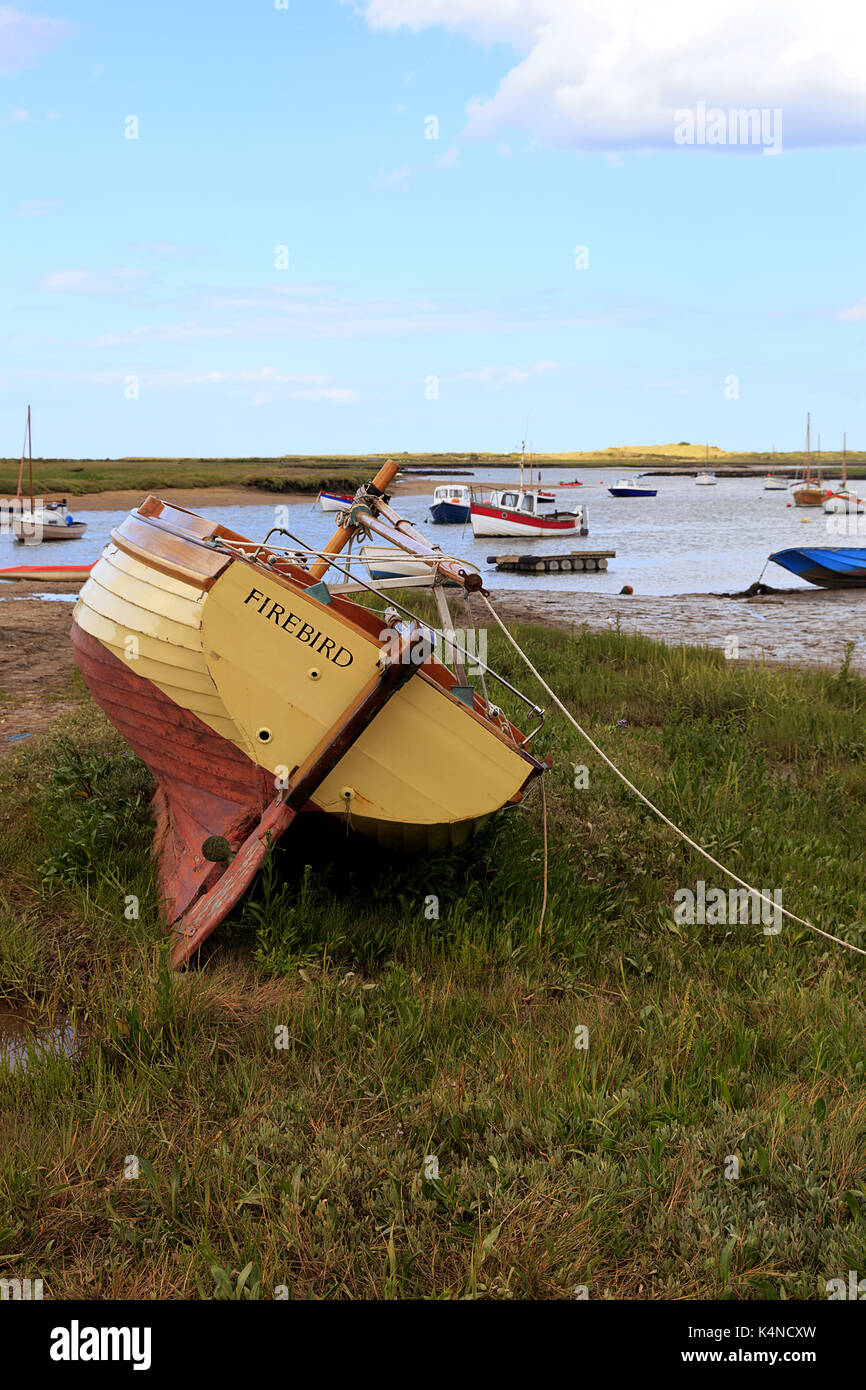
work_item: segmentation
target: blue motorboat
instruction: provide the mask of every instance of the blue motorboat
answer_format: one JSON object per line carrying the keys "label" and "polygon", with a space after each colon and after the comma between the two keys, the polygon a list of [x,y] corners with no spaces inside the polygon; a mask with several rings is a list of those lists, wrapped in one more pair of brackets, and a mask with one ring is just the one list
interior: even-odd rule
{"label": "blue motorboat", "polygon": [[650,487],[640,474],[634,477],[621,479],[608,489],[609,493],[616,497],[656,497],[657,489]]}
{"label": "blue motorboat", "polygon": [[433,501],[430,511],[432,522],[442,524],[466,524],[470,519],[470,498],[469,487],[462,485],[441,485],[434,490]]}
{"label": "blue motorboat", "polygon": [[866,588],[866,549],[858,548],[828,547],[812,548],[798,547],[772,553],[768,559],[810,583],[827,588]]}

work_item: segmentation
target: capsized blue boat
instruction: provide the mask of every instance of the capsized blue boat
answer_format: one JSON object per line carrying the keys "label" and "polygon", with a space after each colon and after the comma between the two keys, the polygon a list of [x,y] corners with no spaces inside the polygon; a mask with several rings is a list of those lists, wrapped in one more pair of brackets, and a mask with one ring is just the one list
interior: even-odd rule
{"label": "capsized blue boat", "polygon": [[773,553],[769,559],[794,574],[818,586],[830,588],[866,588],[866,549],[834,547],[816,548],[792,548]]}

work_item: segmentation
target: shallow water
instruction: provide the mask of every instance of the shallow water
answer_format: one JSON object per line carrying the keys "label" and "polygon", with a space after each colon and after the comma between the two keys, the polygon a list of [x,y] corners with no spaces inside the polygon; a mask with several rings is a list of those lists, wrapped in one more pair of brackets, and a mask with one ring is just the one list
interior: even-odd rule
{"label": "shallow water", "polygon": [[[758,579],[771,551],[799,545],[866,545],[866,538],[846,540],[828,532],[825,514],[792,506],[790,492],[764,491],[762,479],[720,479],[715,487],[697,486],[693,477],[657,477],[651,481],[658,490],[656,498],[613,498],[606,489],[627,471],[565,469],[543,469],[544,484],[579,477],[585,485],[558,493],[557,506],[564,511],[578,502],[588,505],[589,536],[527,540],[507,538],[475,540],[469,527],[429,524],[429,507],[436,480],[431,478],[429,494],[397,498],[398,509],[447,553],[474,562],[499,589],[524,588],[531,583],[549,591],[618,593],[625,583],[631,584],[637,594],[665,596],[685,593],[739,591]],[[209,508],[203,498],[200,512],[254,540],[279,521],[313,547],[321,548],[334,531],[335,516],[322,513],[314,501]],[[27,547],[15,544],[10,536],[0,536],[0,566],[28,563],[29,556],[58,563],[96,559],[126,512],[86,512],[86,500],[74,512],[88,521],[88,532],[81,540],[63,543],[62,561],[55,546]],[[551,575],[530,579],[524,574],[500,574],[486,563],[488,555],[512,553],[561,554],[598,548],[617,551],[606,573]],[[775,587],[796,588],[811,586],[771,564],[764,579]],[[516,472],[493,470],[477,474],[475,481],[517,482]]]}
{"label": "shallow water", "polygon": [[28,1069],[35,1052],[37,1057],[53,1055],[71,1058],[75,1056],[80,1046],[80,1041],[70,1020],[64,1019],[52,1021],[41,1020],[0,1004],[0,1063],[5,1062],[13,1073]]}

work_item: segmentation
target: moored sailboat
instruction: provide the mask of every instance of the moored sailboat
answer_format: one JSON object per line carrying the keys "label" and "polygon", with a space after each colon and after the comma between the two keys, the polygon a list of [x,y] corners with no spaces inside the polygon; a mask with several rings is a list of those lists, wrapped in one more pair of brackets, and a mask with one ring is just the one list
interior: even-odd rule
{"label": "moored sailboat", "polygon": [[841,488],[828,494],[823,503],[824,512],[830,514],[845,513],[861,514],[864,510],[864,499],[847,488],[847,436],[843,433],[843,461],[842,484]]}
{"label": "moored sailboat", "polygon": [[802,507],[820,507],[828,494],[821,481],[819,463],[814,478],[812,472],[810,445],[810,418],[807,413],[807,422],[806,443],[803,461],[803,477],[800,483],[793,485],[793,496],[796,505]]}

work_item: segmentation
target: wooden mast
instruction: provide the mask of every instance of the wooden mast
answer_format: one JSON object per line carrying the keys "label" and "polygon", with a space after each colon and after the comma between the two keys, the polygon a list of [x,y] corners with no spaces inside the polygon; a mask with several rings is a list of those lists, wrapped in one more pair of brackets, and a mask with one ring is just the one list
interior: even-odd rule
{"label": "wooden mast", "polygon": [[809,483],[811,479],[810,437],[810,416],[807,411],[807,420],[806,443],[804,461],[804,483]]}
{"label": "wooden mast", "polygon": [[30,407],[28,404],[27,430],[28,442],[29,476],[30,504],[30,514],[32,519],[34,508],[33,485],[32,454],[32,435],[31,428]]}

